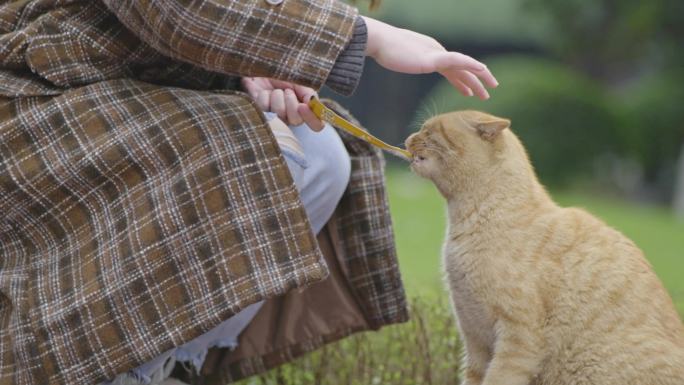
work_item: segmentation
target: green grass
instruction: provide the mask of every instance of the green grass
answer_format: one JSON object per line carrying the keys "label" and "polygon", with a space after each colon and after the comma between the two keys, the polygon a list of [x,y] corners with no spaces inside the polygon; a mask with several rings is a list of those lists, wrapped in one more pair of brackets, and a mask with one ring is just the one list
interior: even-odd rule
{"label": "green grass", "polygon": [[[405,284],[410,295],[424,296],[444,290],[440,271],[441,257],[441,247],[446,222],[444,208],[444,201],[431,184],[403,170],[391,169],[388,172],[388,187],[401,269]],[[583,207],[632,239],[643,251],[674,300],[679,313],[684,315],[684,223],[676,220],[665,208],[639,205],[621,200],[595,196],[578,192],[554,192],[554,199],[562,205]]]}

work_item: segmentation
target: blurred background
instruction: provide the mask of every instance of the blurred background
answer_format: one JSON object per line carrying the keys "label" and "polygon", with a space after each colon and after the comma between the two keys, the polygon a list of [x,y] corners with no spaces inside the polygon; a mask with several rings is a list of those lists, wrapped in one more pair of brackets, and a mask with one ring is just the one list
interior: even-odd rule
{"label": "blurred background", "polygon": [[[384,70],[368,58],[360,86],[350,99],[326,93],[348,107],[372,133],[397,146],[426,119],[436,113],[458,109],[478,109],[511,119],[513,131],[523,139],[540,178],[562,205],[584,206],[634,240],[642,248],[671,293],[680,311],[684,314],[684,0],[383,0],[377,10],[368,11],[368,4],[360,0],[355,4],[368,16],[436,37],[447,49],[462,52],[486,63],[501,83],[486,102],[462,96],[438,75],[401,75]],[[444,226],[443,201],[431,185],[408,173],[407,165],[387,154],[390,201],[393,212],[401,261],[409,291],[435,287],[440,288],[439,258]]]}
{"label": "blurred background", "polygon": [[[680,314],[684,317],[684,0],[384,0],[377,11],[368,12],[365,0],[356,3],[364,14],[435,37],[448,49],[468,54],[486,63],[501,83],[486,102],[461,96],[437,75],[410,76],[390,73],[368,59],[360,85],[353,97],[345,98],[323,91],[349,108],[370,132],[397,146],[427,118],[440,112],[458,109],[477,109],[512,119],[512,130],[522,138],[543,183],[562,206],[582,206],[631,238],[641,248],[672,297]],[[242,384],[281,385],[458,384],[461,345],[442,280],[440,256],[446,223],[444,201],[431,184],[410,173],[406,164],[388,154],[387,184],[401,269],[411,308],[411,321],[347,338],[258,377],[247,380]]]}
{"label": "blurred background", "polygon": [[[438,76],[413,76],[390,73],[368,59],[360,86],[354,96],[342,101],[374,133],[394,144],[400,144],[428,116],[446,110],[473,108],[512,118],[514,131],[523,138],[543,182],[558,187],[586,184],[632,199],[677,207],[677,196],[683,195],[681,158],[684,142],[684,1],[672,0],[383,0],[379,8],[369,12],[365,3],[356,4],[369,16],[435,37],[448,49],[468,54],[488,64],[501,83],[487,103],[461,96]],[[684,206],[678,210],[684,217]]]}

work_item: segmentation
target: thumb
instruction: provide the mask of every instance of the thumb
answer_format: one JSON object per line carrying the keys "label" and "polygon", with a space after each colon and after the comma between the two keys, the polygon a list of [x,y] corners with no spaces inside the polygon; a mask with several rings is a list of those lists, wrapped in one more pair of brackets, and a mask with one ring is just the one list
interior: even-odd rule
{"label": "thumb", "polygon": [[241,85],[244,90],[252,97],[252,99],[256,100],[260,91],[264,89],[258,85],[254,78],[247,77],[243,77],[241,80]]}

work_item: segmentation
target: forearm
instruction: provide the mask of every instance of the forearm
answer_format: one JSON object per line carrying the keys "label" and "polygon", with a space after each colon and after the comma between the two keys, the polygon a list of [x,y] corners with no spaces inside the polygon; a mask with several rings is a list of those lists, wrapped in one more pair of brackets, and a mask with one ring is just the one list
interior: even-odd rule
{"label": "forearm", "polygon": [[180,0],[103,0],[108,8],[132,31],[142,40],[166,56],[194,64],[214,72],[244,76],[270,77],[308,86],[317,89],[323,85],[340,55],[352,39],[357,13],[355,8],[334,0],[287,0],[280,4],[272,5],[264,1],[256,3],[247,0],[199,1],[187,2]]}
{"label": "forearm", "polygon": [[489,98],[489,94],[483,85],[480,79],[489,87],[496,87],[498,83],[486,66],[469,56],[456,52],[449,52],[434,38],[409,30],[395,27],[383,22],[364,16],[368,32],[366,54],[371,57],[382,67],[397,72],[413,74],[420,74],[437,72],[442,75],[463,94],[468,96],[477,95],[483,99]]}

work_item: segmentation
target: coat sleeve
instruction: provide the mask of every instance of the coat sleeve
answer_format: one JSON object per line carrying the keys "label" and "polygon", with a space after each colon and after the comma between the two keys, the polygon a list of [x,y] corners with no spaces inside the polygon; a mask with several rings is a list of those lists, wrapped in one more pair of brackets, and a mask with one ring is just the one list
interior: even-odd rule
{"label": "coat sleeve", "polygon": [[293,82],[318,89],[324,84],[337,59],[351,40],[358,12],[355,8],[336,0],[285,0],[281,2],[261,0],[103,0],[108,9],[115,14],[122,23],[142,40],[166,56],[202,67],[210,71],[233,75],[270,77]]}

